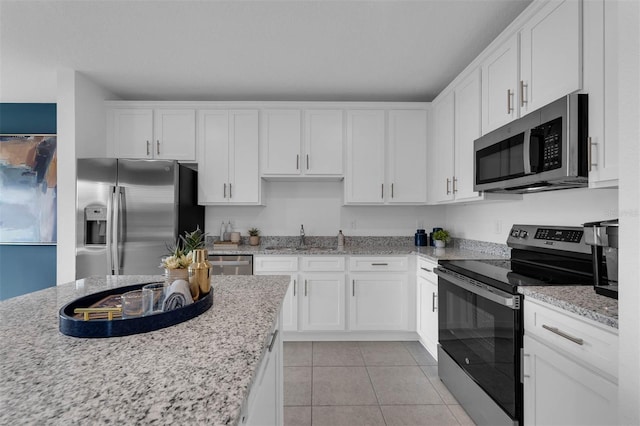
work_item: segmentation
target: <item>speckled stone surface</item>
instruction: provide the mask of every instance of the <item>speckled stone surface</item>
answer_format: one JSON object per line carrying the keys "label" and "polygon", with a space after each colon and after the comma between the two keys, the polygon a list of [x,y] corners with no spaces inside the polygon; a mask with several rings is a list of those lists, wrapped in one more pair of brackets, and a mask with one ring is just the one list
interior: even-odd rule
{"label": "speckled stone surface", "polygon": [[61,334],[58,329],[58,310],[65,304],[82,296],[115,287],[160,280],[162,276],[143,276],[103,277],[85,279],[0,302],[0,424],[236,424],[279,311],[290,280],[289,276],[213,276],[214,306],[198,317],[177,325],[152,332],[122,337],[95,339],[74,338]]}
{"label": "speckled stone surface", "polygon": [[596,294],[592,286],[533,286],[531,287],[519,287],[517,290],[527,298],[539,300],[568,311],[614,328],[618,328],[618,300]]}
{"label": "speckled stone surface", "polygon": [[492,243],[462,244],[453,239],[451,244],[441,250],[428,246],[419,247],[414,245],[413,237],[346,237],[344,250],[340,251],[336,250],[337,240],[333,237],[308,237],[304,248],[299,247],[299,238],[293,237],[263,237],[260,246],[241,245],[233,249],[214,249],[212,243],[207,247],[210,254],[242,254],[265,255],[338,255],[344,256],[353,255],[407,255],[416,254],[434,260],[508,258],[510,253],[507,246]]}

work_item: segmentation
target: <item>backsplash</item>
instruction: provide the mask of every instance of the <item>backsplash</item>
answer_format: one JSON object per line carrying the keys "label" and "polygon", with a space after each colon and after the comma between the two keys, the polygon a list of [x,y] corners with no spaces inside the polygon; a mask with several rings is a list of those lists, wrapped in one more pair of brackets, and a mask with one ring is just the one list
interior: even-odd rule
{"label": "backsplash", "polygon": [[510,257],[511,248],[505,244],[483,241],[456,238],[452,238],[448,244],[454,248],[478,251],[489,254],[504,257]]}

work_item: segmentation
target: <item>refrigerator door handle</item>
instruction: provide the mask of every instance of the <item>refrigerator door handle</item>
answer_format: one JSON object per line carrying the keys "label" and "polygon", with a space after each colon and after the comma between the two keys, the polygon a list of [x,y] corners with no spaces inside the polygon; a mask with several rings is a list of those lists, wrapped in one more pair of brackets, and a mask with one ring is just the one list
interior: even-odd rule
{"label": "refrigerator door handle", "polygon": [[113,216],[114,220],[113,224],[112,235],[113,242],[112,247],[112,252],[114,269],[113,274],[118,276],[120,272],[120,256],[121,234],[120,230],[121,226],[121,201],[123,189],[121,186],[116,186],[114,194],[114,209]]}
{"label": "refrigerator door handle", "polygon": [[113,276],[114,272],[113,251],[113,231],[114,209],[114,196],[116,188],[115,186],[110,186],[109,191],[109,195],[107,201],[107,213],[106,236],[106,240],[107,262],[108,270]]}

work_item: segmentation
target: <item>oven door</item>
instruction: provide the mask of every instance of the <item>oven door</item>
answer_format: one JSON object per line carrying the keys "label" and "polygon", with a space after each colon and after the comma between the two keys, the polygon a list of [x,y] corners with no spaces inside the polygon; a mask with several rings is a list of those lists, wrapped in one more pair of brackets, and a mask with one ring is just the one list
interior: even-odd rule
{"label": "oven door", "polygon": [[512,295],[441,267],[435,270],[438,275],[439,341],[442,348],[456,363],[474,381],[514,420],[520,420],[522,411],[522,385],[520,381],[520,350],[522,346],[522,320],[520,308],[520,295]]}

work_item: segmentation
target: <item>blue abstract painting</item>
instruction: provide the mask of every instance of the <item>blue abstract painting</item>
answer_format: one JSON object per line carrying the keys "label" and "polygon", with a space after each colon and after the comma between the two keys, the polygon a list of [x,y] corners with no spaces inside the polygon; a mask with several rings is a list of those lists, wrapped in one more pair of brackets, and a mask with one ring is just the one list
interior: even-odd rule
{"label": "blue abstract painting", "polygon": [[53,244],[57,242],[57,172],[56,135],[0,135],[0,243]]}

